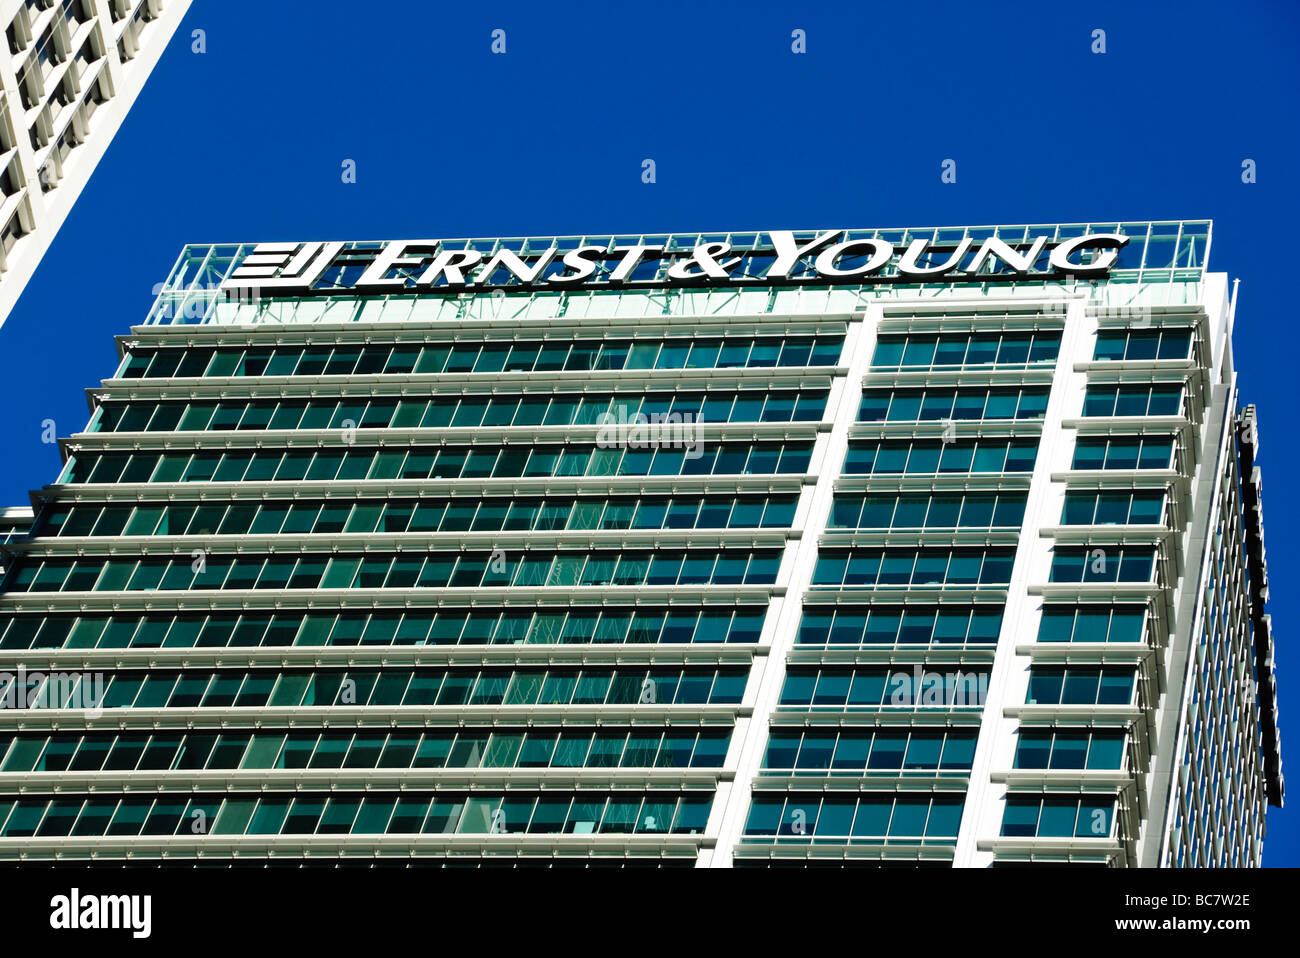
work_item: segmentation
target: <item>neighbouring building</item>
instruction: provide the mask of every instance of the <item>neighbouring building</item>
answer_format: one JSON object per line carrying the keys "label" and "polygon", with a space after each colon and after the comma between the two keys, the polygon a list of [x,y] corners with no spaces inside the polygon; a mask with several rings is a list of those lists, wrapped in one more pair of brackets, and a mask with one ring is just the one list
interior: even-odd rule
{"label": "neighbouring building", "polygon": [[7,54],[0,54],[0,237],[0,325],[6,319],[105,152],[190,5],[191,0],[0,0],[0,27],[4,28]]}

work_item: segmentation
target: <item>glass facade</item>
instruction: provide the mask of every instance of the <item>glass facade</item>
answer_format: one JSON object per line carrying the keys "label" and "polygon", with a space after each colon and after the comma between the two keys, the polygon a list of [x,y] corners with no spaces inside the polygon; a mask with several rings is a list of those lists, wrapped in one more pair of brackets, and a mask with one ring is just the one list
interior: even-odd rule
{"label": "glass facade", "polygon": [[[222,284],[268,255],[248,247],[187,247],[145,323],[119,338],[120,366],[95,390],[87,429],[64,441],[64,469],[0,530],[0,858],[594,864],[757,866],[794,863],[983,867],[1029,861],[1122,865],[1258,864],[1264,801],[1282,798],[1257,673],[1267,636],[1238,459],[1224,283],[1205,271],[1208,222],[848,232],[849,237],[951,243],[1119,233],[1131,238],[1103,281],[996,268],[925,282],[812,279],[797,266],[788,285],[693,286],[357,292],[349,287],[381,248],[347,244],[317,290],[235,296]],[[485,254],[657,242],[673,250],[714,237],[570,238],[452,243]]]}

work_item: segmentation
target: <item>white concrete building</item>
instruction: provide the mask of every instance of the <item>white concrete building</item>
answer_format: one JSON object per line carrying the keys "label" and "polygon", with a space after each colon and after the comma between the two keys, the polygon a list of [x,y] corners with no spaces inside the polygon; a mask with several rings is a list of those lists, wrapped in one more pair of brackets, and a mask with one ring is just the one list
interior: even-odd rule
{"label": "white concrete building", "polygon": [[113,138],[190,5],[191,0],[0,0],[0,24],[6,35],[0,50],[0,325],[6,319]]}

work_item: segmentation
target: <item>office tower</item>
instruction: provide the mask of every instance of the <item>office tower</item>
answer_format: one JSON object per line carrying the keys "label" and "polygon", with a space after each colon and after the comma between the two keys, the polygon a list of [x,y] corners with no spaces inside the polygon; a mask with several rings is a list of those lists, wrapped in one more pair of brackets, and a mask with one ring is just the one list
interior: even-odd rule
{"label": "office tower", "polygon": [[0,4],[0,25],[5,29],[8,57],[0,71],[0,325],[4,322],[106,150],[190,4],[190,0],[3,0]]}
{"label": "office tower", "polygon": [[970,228],[186,247],[146,320],[118,339],[121,366],[95,390],[88,427],[65,441],[62,474],[32,495],[32,533],[3,545],[0,652],[15,707],[0,709],[0,858],[322,863],[1007,866],[1049,861],[1098,866],[1258,865],[1266,804],[1282,802],[1254,408],[1240,406],[1230,344],[1237,297],[1208,265],[1210,223],[1189,221]]}

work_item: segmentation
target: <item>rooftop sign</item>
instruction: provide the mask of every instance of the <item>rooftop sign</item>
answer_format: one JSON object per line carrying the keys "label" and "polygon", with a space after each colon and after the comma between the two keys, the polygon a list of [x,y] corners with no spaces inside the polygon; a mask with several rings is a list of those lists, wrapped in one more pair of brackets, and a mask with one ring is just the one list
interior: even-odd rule
{"label": "rooftop sign", "polygon": [[421,240],[366,244],[326,242],[256,244],[226,275],[219,288],[240,295],[290,296],[347,292],[362,294],[469,292],[502,289],[659,288],[713,286],[860,285],[874,283],[982,283],[992,279],[1094,279],[1106,277],[1130,237],[1116,233],[1087,234],[1054,241],[1046,234],[1016,242],[994,237],[941,242],[919,237],[902,246],[878,237],[853,236],[843,229],[816,233],[775,230],[751,235],[753,242],[737,244],[721,239],[684,246],[633,244],[583,245],[558,243],[533,249],[526,243]]}

